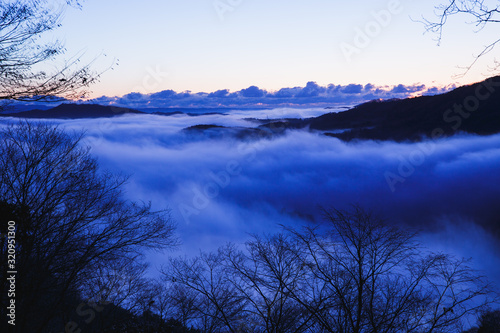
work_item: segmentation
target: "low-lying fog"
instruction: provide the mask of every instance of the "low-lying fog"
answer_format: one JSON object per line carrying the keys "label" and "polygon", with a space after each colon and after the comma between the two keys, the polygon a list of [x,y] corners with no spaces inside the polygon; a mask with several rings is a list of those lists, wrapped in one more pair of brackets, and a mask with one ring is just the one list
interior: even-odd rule
{"label": "low-lying fog", "polygon": [[[284,135],[269,139],[240,141],[230,136],[211,138],[200,133],[187,133],[183,128],[199,124],[254,127],[258,124],[243,119],[248,117],[261,118],[312,117],[326,112],[322,109],[279,109],[255,111],[234,111],[227,115],[208,115],[192,117],[185,115],[165,116],[135,115],[104,119],[50,121],[70,130],[86,129],[86,140],[103,168],[131,175],[126,194],[132,200],[151,201],[155,209],[170,208],[178,226],[178,231],[183,244],[179,251],[194,255],[200,250],[212,250],[228,241],[237,242],[245,240],[251,233],[279,230],[278,224],[293,225],[322,222],[320,207],[348,208],[350,204],[358,204],[372,210],[392,223],[407,225],[421,230],[424,241],[433,249],[473,258],[478,268],[486,270],[491,278],[500,280],[500,233],[500,135],[484,137],[466,136],[416,143],[370,142],[346,142],[303,130],[289,131]],[[152,261],[158,267],[161,263],[161,257],[154,257]]]}

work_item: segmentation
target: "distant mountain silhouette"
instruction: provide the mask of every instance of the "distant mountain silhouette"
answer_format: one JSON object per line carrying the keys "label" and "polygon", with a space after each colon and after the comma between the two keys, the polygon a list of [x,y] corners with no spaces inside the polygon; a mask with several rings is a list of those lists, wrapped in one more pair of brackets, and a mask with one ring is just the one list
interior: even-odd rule
{"label": "distant mountain silhouette", "polygon": [[[304,119],[282,119],[274,120],[249,118],[248,120],[259,124],[258,128],[226,127],[214,125],[199,125],[188,128],[186,132],[197,133],[207,131],[221,135],[228,134],[237,138],[260,137],[268,137],[281,134],[287,129],[308,129],[314,131],[320,131],[327,135],[347,141],[355,139],[389,140],[398,141],[419,140],[426,137],[434,137],[449,136],[460,133],[467,133],[485,135],[500,133],[500,75],[478,83],[460,87],[445,94],[402,99],[395,99],[382,101],[378,100],[364,103],[346,111],[325,114],[319,117]],[[66,119],[110,117],[127,114],[150,114],[142,111],[125,108],[92,104],[63,104],[48,110],[34,110],[0,115],[6,117],[39,118],[51,118]],[[162,111],[155,112],[156,115],[170,116],[179,114],[198,115],[203,113],[185,113],[186,109],[168,112]]]}
{"label": "distant mountain silhouette", "polygon": [[[500,75],[478,83],[461,87],[442,95],[416,97],[399,100],[375,101],[362,104],[347,111],[326,114],[315,118],[303,121],[313,130],[328,131],[337,131],[337,133],[326,133],[344,140],[361,139],[388,140],[400,141],[409,140],[417,140],[424,137],[448,136],[462,132],[483,135],[500,133]],[[338,133],[339,129],[345,131]]]}
{"label": "distant mountain silhouette", "polygon": [[35,118],[67,119],[90,118],[112,117],[127,114],[144,114],[144,112],[126,108],[110,106],[103,106],[95,104],[62,104],[48,110],[33,110],[15,113],[4,114],[0,114],[0,116],[6,117]]}
{"label": "distant mountain silhouette", "polygon": [[460,87],[444,94],[403,99],[377,100],[362,104],[346,111],[325,114],[319,117],[304,119],[277,119],[273,120],[249,118],[245,119],[259,124],[258,129],[270,131],[271,135],[279,135],[287,129],[307,129],[322,132],[326,135],[348,141],[356,139],[370,140],[416,141],[426,138],[437,138],[462,133],[485,135],[500,133],[500,75],[478,83]]}
{"label": "distant mountain silhouette", "polygon": [[[153,111],[157,109],[149,109],[138,110],[120,107],[110,106],[104,106],[96,104],[82,104],[66,103],[53,108],[42,107],[37,109],[31,109],[14,112],[4,113],[0,113],[0,116],[7,117],[30,118],[37,118],[68,119],[91,118],[112,117],[127,114],[151,114],[163,116],[186,115],[191,116],[214,115],[225,115],[221,112],[213,112],[220,109],[198,108],[175,109],[174,111],[165,112],[170,109],[158,109],[163,111]],[[22,109],[24,107],[17,107],[18,109]],[[186,111],[193,111],[191,112],[184,112]]]}

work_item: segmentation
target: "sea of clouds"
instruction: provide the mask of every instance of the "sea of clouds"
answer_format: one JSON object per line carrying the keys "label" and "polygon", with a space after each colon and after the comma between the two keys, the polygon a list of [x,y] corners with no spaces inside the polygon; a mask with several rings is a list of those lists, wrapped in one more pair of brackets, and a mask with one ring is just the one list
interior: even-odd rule
{"label": "sea of clouds", "polygon": [[[201,250],[212,250],[227,242],[242,242],[252,233],[279,231],[281,225],[293,226],[324,223],[320,207],[346,209],[352,204],[358,204],[385,218],[388,222],[408,226],[420,231],[422,240],[432,249],[474,258],[476,267],[485,271],[491,277],[500,281],[500,202],[500,135],[486,136],[457,136],[436,141],[400,143],[364,141],[348,143],[306,130],[295,130],[270,138],[240,140],[228,135],[211,136],[209,132],[187,132],[182,129],[197,124],[211,124],[241,127],[257,127],[256,123],[244,119],[251,117],[309,117],[325,113],[324,109],[277,109],[269,111],[235,111],[225,115],[186,116],[129,115],[106,119],[50,120],[67,130],[86,130],[85,144],[90,145],[102,168],[130,175],[126,196],[132,200],[151,201],[155,209],[169,208],[178,225],[178,233],[183,243],[177,253],[196,254]],[[167,255],[152,256],[152,263],[158,268]]]}

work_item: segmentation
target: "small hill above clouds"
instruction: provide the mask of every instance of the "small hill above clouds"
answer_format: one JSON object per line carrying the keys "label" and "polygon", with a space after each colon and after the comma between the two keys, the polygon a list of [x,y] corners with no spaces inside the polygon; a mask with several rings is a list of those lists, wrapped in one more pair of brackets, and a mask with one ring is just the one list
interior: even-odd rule
{"label": "small hill above clouds", "polygon": [[126,108],[111,106],[105,106],[94,104],[62,104],[48,110],[35,110],[6,114],[0,114],[0,116],[7,117],[30,118],[35,118],[40,119],[44,118],[55,119],[70,119],[112,117],[127,114],[144,114],[144,112]]}

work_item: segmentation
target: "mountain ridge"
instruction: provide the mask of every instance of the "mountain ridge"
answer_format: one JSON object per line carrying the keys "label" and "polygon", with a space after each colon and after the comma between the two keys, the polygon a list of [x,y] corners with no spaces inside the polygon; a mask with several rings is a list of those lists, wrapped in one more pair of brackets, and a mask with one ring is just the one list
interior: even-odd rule
{"label": "mountain ridge", "polygon": [[447,136],[462,132],[483,135],[493,134],[500,132],[500,75],[480,82],[460,87],[443,94],[431,96],[422,96],[397,100],[373,101],[361,104],[349,110],[336,113],[330,113],[311,119],[308,124],[312,130],[326,131],[337,130],[346,130],[341,133],[326,133],[344,140],[361,139],[386,140],[400,141],[417,139],[421,137],[430,137],[443,135]]}
{"label": "mountain ridge", "polygon": [[47,110],[36,109],[32,110],[5,114],[0,114],[0,116],[5,117],[27,118],[38,119],[70,119],[112,117],[127,114],[145,114],[144,112],[132,109],[113,106],[105,106],[97,104],[86,104],[65,103]]}
{"label": "mountain ridge", "polygon": [[[240,128],[220,127],[216,130],[229,132],[255,130],[267,131],[271,135],[281,134],[288,129],[307,129],[346,141],[355,140],[367,140],[418,141],[424,138],[431,138],[466,133],[481,135],[500,133],[500,76],[495,76],[478,83],[462,86],[443,94],[402,99],[376,100],[364,103],[345,111],[324,114],[318,117],[302,119],[250,119],[259,123],[257,128]],[[141,111],[127,108],[94,104],[62,104],[49,110],[34,110],[0,115],[4,117],[69,119],[111,117],[129,114],[152,114]],[[187,130],[195,129],[199,132],[213,130],[217,124],[206,125],[199,124]],[[152,115],[168,116],[183,113],[175,111],[173,112],[156,112]]]}

